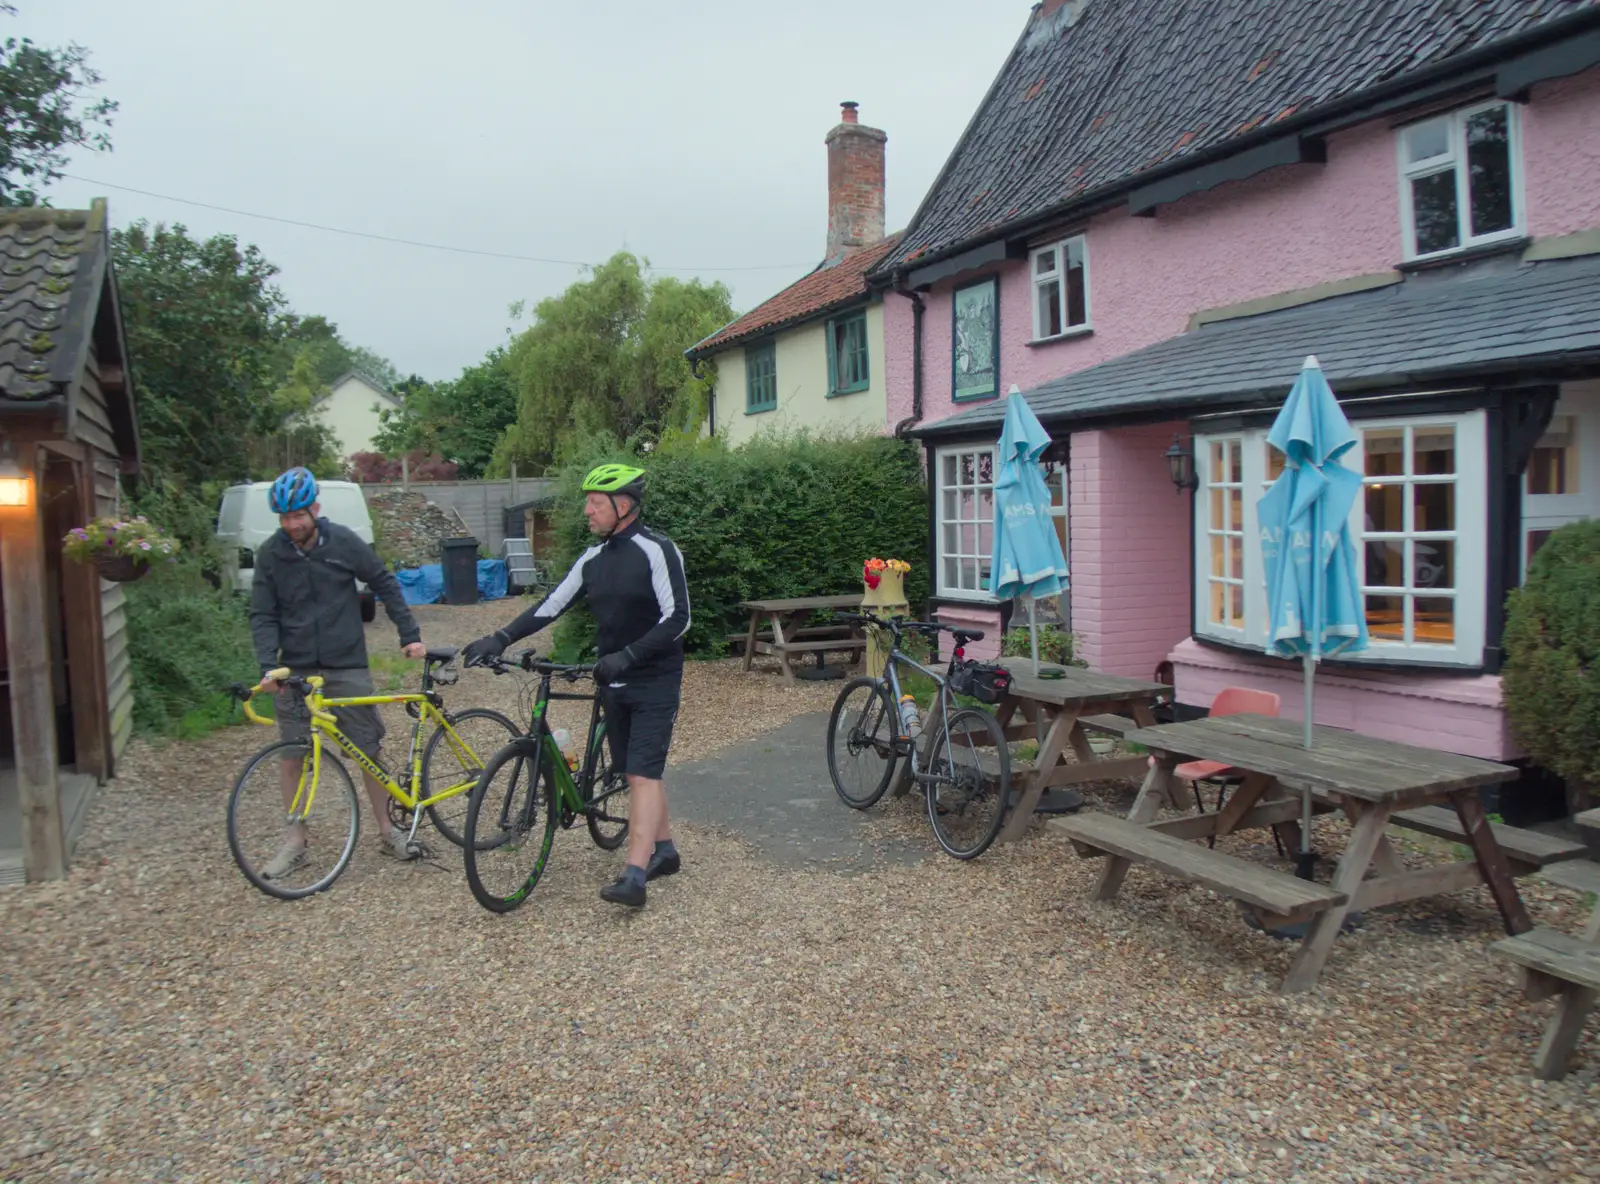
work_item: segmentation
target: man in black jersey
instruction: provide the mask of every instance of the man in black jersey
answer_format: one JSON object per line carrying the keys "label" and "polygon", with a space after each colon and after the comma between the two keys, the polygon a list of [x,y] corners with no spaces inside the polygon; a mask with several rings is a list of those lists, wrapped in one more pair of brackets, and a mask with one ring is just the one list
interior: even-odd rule
{"label": "man in black jersey", "polygon": [[679,704],[683,663],[683,639],[690,625],[690,610],[681,554],[670,540],[639,523],[645,475],[641,469],[608,463],[590,471],[583,483],[589,527],[602,541],[586,550],[558,586],[539,603],[493,634],[470,643],[463,652],[467,665],[501,654],[507,646],[549,625],[583,595],[598,625],[599,658],[593,672],[604,707],[613,766],[627,776],[631,801],[627,865],[618,880],[600,889],[603,900],[638,907],[646,904],[646,880],[679,872],[682,863],[672,840],[662,777]]}

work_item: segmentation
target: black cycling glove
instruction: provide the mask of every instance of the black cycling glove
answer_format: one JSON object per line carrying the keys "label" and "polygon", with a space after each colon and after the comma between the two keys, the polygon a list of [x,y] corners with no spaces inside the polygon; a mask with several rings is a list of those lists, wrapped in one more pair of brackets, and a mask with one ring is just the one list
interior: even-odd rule
{"label": "black cycling glove", "polygon": [[463,651],[463,661],[465,666],[473,666],[489,658],[500,657],[510,640],[501,631],[497,630],[493,633],[468,644]]}

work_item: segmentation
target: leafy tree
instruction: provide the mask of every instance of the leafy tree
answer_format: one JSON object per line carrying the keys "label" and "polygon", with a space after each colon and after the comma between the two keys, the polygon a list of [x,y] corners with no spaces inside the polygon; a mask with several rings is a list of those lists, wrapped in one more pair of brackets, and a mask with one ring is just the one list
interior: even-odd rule
{"label": "leafy tree", "polygon": [[447,457],[456,463],[462,478],[479,478],[485,473],[499,438],[517,418],[517,397],[503,348],[497,347],[480,363],[466,368],[457,379],[431,385],[414,375],[397,383],[394,389],[403,402],[402,409],[381,411],[382,426],[374,444],[384,453],[392,455],[418,450]]}
{"label": "leafy tree", "polygon": [[647,277],[644,264],[631,253],[621,251],[561,295],[544,300],[535,309],[533,324],[514,340],[505,360],[519,397],[517,420],[496,445],[488,471],[504,474],[513,461],[528,472],[570,456],[582,441],[605,432],[619,439],[650,441],[697,428],[705,413],[708,380],[694,378],[682,352],[733,318],[730,296],[725,284]]}
{"label": "leafy tree", "polygon": [[142,220],[111,234],[121,303],[138,393],[144,459],[151,478],[196,488],[205,480],[243,479],[250,471],[250,439],[272,434],[279,426],[273,394],[283,386],[282,323],[286,302],[272,281],[278,270],[253,246],[241,247],[232,235],[217,235],[200,242],[182,224],[150,226]]}
{"label": "leafy tree", "polygon": [[[118,105],[109,99],[89,100],[89,91],[103,80],[87,63],[88,51],[73,43],[64,48],[44,48],[27,39],[11,37],[0,46],[0,205],[19,206],[41,204],[37,188],[58,179],[67,161],[66,149],[79,147],[101,152],[110,150],[109,128]],[[0,4],[0,13],[14,16],[17,10],[10,4]]]}

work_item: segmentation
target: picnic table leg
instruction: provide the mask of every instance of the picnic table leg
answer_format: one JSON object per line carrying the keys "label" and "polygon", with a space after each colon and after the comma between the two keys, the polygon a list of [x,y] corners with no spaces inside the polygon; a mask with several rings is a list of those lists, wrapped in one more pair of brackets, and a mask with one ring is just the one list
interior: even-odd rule
{"label": "picnic table leg", "polygon": [[1584,1027],[1588,1014],[1593,1009],[1600,992],[1568,983],[1562,991],[1555,1011],[1548,1024],[1535,1058],[1535,1076],[1542,1080],[1558,1080],[1566,1075],[1568,1063]]}
{"label": "picnic table leg", "polygon": [[1312,920],[1282,988],[1283,993],[1297,993],[1312,989],[1350,910],[1350,904],[1365,877],[1391,811],[1389,807],[1374,805],[1358,806],[1348,798],[1345,804],[1347,812],[1359,816],[1345,850],[1339,860],[1332,883],[1334,889],[1346,895],[1346,903],[1317,914]]}
{"label": "picnic table leg", "polygon": [[[1022,778],[1020,799],[1011,811],[998,837],[1000,842],[1011,842],[1020,839],[1025,832],[1044,790],[1044,783],[1057,763],[1067,744],[1067,737],[1076,725],[1076,716],[1062,711],[1051,723],[1037,754],[1033,770]],[[1013,788],[1017,787],[1013,777]]]}
{"label": "picnic table leg", "polygon": [[752,610],[746,643],[742,670],[747,673],[751,670],[760,618],[759,610]]}
{"label": "picnic table leg", "polygon": [[1526,932],[1533,927],[1514,880],[1513,874],[1502,850],[1494,837],[1476,789],[1454,791],[1450,797],[1487,886],[1499,909],[1507,933],[1513,936]]}
{"label": "picnic table leg", "polygon": [[794,685],[796,681],[793,670],[789,663],[789,656],[786,651],[787,639],[784,634],[784,614],[774,612],[771,616],[774,649],[776,649],[781,673],[786,685]]}
{"label": "picnic table leg", "polygon": [[[1159,812],[1162,801],[1172,799],[1173,770],[1178,762],[1176,757],[1164,756],[1159,758],[1150,766],[1137,797],[1127,817],[1130,822],[1147,823],[1153,820]],[[1109,854],[1090,894],[1091,901],[1109,901],[1116,896],[1131,864],[1127,858]]]}

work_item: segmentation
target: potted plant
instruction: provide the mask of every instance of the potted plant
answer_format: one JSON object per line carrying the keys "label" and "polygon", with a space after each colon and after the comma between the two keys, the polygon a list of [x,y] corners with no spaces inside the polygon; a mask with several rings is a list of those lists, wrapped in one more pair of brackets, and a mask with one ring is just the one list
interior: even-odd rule
{"label": "potted plant", "polygon": [[865,599],[868,604],[889,605],[905,604],[904,577],[910,570],[910,564],[902,560],[873,557],[864,562],[863,578],[867,591]]}
{"label": "potted plant", "polygon": [[96,518],[84,526],[72,528],[63,538],[63,555],[74,562],[95,564],[102,578],[116,582],[126,582],[139,579],[147,572],[151,561],[158,558],[171,558],[178,551],[178,543],[142,516],[126,520],[107,517]]}

